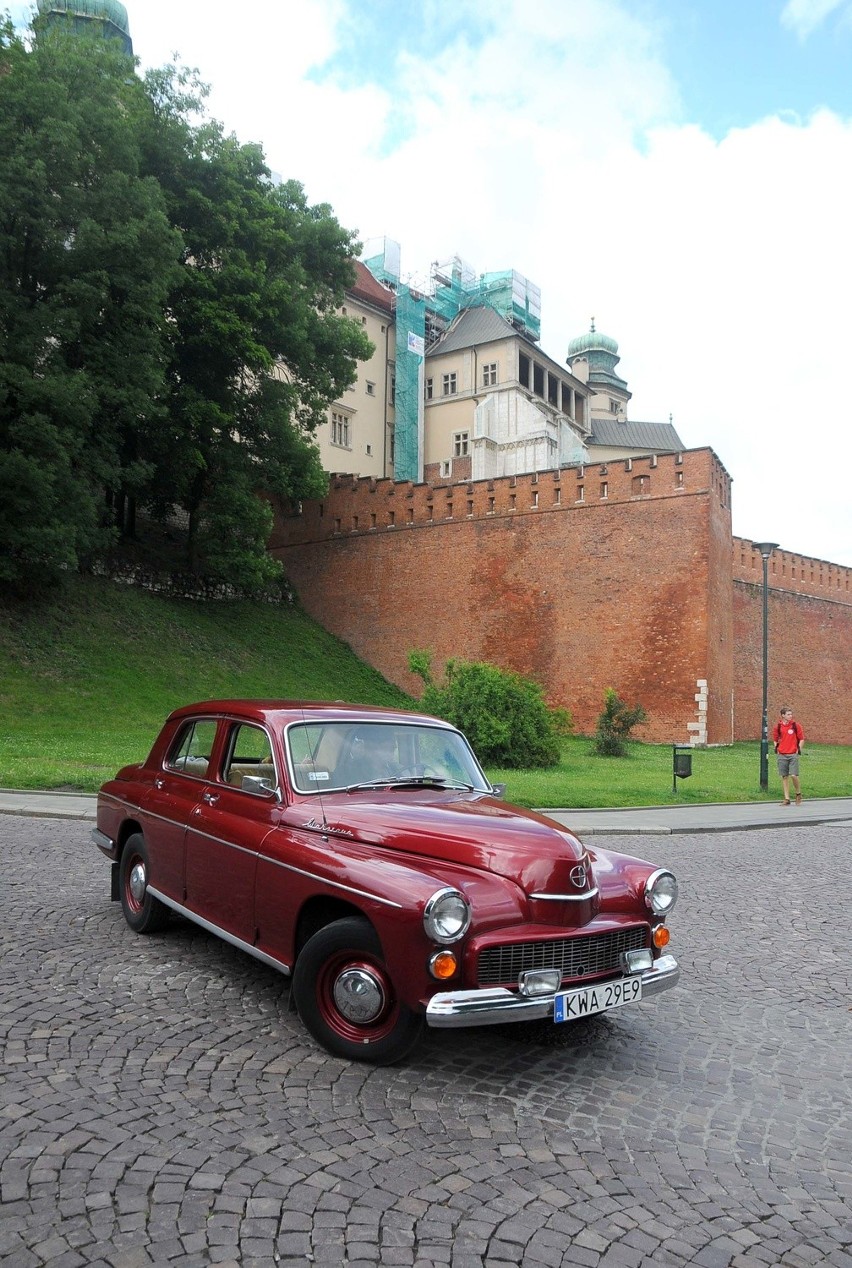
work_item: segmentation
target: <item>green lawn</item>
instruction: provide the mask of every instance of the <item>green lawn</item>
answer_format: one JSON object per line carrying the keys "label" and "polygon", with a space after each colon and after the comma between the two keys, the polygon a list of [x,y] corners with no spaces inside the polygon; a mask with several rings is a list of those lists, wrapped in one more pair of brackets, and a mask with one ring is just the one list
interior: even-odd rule
{"label": "green lawn", "polygon": [[[104,581],[71,579],[57,596],[32,608],[6,603],[0,610],[0,787],[95,790],[121,765],[143,759],[167,714],[176,706],[208,698],[241,696],[345,700],[406,708],[412,700],[354,657],[352,651],[295,608],[242,602],[205,604],[170,600]],[[679,782],[672,796],[672,747],[634,744],[625,759],[600,758],[592,755],[590,739],[565,739],[559,766],[547,771],[488,770],[490,779],[507,783],[507,799],[529,806],[584,807],[760,800],[758,743],[693,752],[693,777]],[[848,748],[808,745],[801,763],[805,796],[852,796],[852,753]],[[779,782],[770,751],[770,800],[779,797]]]}
{"label": "green lawn", "polygon": [[[507,783],[507,799],[526,806],[582,808],[746,801],[778,800],[781,790],[774,753],[769,750],[769,792],[763,795],[759,787],[759,742],[692,751],[692,777],[678,780],[675,794],[672,785],[672,747],[633,743],[626,758],[604,758],[593,755],[591,739],[573,737],[564,741],[559,767],[541,771],[488,770],[490,779]],[[852,796],[852,751],[848,747],[806,744],[801,761],[802,790],[806,797]]]}

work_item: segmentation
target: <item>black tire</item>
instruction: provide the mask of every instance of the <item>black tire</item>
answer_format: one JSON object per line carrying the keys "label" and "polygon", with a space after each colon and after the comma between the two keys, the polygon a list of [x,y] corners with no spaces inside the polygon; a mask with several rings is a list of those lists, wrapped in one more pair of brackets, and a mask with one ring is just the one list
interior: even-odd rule
{"label": "black tire", "polygon": [[120,897],[123,913],[130,928],[140,934],[155,933],[167,924],[169,912],[167,907],[147,891],[149,868],[147,848],[142,833],[135,833],[127,839],[121,857],[119,874],[120,878]]}
{"label": "black tire", "polygon": [[379,940],[369,921],[356,917],[348,917],[334,922],[315,933],[304,946],[297,960],[293,980],[293,995],[298,1012],[307,1030],[329,1052],[347,1059],[386,1065],[400,1060],[410,1052],[420,1038],[425,1021],[398,999],[383,959]]}

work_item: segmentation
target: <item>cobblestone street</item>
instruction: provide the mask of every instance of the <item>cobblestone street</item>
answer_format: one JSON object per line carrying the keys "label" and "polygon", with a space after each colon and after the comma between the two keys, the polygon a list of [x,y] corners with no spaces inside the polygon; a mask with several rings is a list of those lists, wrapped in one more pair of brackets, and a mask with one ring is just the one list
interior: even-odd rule
{"label": "cobblestone street", "polygon": [[2,979],[0,983],[0,1262],[14,1266],[272,1265],[531,1266],[758,1268],[765,1265],[852,1267],[852,852],[848,826],[589,840],[672,866],[681,881],[681,899],[670,923],[683,974],[677,988],[645,1003],[584,1024],[431,1032],[403,1066],[383,1069],[347,1064],[317,1049],[290,1008],[287,979],[178,918],[161,936],[134,936],[109,896],[109,865],[90,841],[89,823],[0,816]]}

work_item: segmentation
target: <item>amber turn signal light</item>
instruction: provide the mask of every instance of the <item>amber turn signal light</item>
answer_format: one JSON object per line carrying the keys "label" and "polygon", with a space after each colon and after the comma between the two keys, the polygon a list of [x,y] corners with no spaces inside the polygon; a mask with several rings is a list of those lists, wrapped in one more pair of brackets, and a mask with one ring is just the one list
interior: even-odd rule
{"label": "amber turn signal light", "polygon": [[670,938],[670,933],[668,929],[665,925],[659,925],[654,928],[652,937],[655,948],[661,949],[668,945]]}
{"label": "amber turn signal light", "polygon": [[443,980],[451,977],[457,972],[458,964],[455,954],[449,950],[442,950],[437,952],[431,957],[429,965],[430,971],[436,979]]}

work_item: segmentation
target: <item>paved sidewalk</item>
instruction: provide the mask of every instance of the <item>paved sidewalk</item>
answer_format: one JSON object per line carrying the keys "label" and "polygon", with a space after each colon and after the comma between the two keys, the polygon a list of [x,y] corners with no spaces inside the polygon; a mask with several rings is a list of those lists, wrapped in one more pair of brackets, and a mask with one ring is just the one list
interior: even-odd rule
{"label": "paved sidewalk", "polygon": [[744,803],[725,803],[615,809],[549,809],[544,813],[569,827],[581,837],[596,834],[654,834],[739,831],[753,829],[770,829],[829,823],[847,824],[852,832],[852,798],[823,798],[803,801],[801,805],[782,806],[776,802]]}
{"label": "paved sidewalk", "polygon": [[[828,823],[847,824],[852,832],[852,798],[807,799],[799,806],[783,807],[776,803],[730,803],[614,809],[559,808],[542,811],[581,836],[593,835],[694,833],[699,832],[721,832],[765,828],[775,828]],[[0,814],[94,821],[96,800],[93,794],[0,789]]]}

